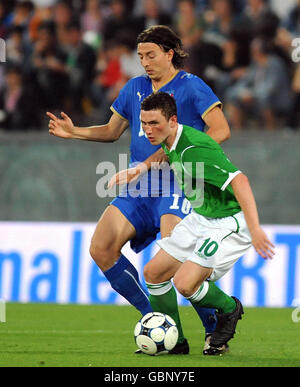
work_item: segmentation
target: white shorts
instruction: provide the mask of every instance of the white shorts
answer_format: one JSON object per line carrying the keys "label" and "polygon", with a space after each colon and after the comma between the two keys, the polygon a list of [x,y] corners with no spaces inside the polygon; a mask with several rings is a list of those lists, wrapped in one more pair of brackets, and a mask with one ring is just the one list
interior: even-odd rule
{"label": "white shorts", "polygon": [[210,279],[212,281],[216,281],[226,274],[230,270],[234,264],[252,245],[251,237],[242,211],[235,215],[223,218],[208,218],[193,212],[179,223],[174,229],[170,237],[163,238],[162,240],[157,242],[159,246],[171,256],[183,263],[188,260],[205,267],[214,269]]}

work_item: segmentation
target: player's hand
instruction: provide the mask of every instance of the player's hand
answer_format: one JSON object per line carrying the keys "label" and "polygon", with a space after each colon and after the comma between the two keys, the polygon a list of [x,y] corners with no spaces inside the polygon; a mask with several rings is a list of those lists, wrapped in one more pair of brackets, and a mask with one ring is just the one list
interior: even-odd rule
{"label": "player's hand", "polygon": [[119,185],[128,184],[135,181],[136,180],[144,173],[148,171],[147,165],[143,163],[141,163],[135,167],[124,170],[121,171],[115,174],[110,180],[108,184],[108,188],[111,189],[115,185]]}
{"label": "player's hand", "polygon": [[155,169],[156,170],[164,167],[164,165],[168,165],[168,159],[164,151],[162,149],[160,150],[151,156],[151,169]]}
{"label": "player's hand", "polygon": [[258,229],[251,233],[252,239],[252,243],[256,251],[262,258],[267,259],[273,259],[273,257],[275,253],[274,249],[275,247],[272,243],[268,238],[265,233],[261,228],[258,228]]}
{"label": "player's hand", "polygon": [[74,126],[72,121],[68,115],[61,111],[61,115],[62,119],[61,119],[57,117],[53,114],[49,112],[46,113],[50,120],[48,125],[49,129],[49,133],[52,135],[63,138],[72,138],[73,136],[74,130]]}

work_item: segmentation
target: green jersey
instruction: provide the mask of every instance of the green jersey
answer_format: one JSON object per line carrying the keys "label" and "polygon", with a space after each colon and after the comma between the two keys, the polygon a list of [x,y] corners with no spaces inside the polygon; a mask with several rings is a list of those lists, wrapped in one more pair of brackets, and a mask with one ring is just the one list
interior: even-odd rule
{"label": "green jersey", "polygon": [[233,189],[230,184],[236,175],[241,173],[230,161],[226,156],[221,148],[210,136],[191,127],[179,124],[176,138],[170,151],[164,143],[162,147],[168,157],[172,169],[173,169],[177,182],[188,200],[190,201],[195,212],[204,216],[214,218],[224,217],[233,215],[241,211],[239,204],[234,195]]}

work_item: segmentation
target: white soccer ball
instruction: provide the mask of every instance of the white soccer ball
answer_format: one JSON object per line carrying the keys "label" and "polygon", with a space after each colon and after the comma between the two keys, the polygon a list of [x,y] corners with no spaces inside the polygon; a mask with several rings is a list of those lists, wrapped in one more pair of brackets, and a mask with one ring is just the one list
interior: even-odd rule
{"label": "white soccer ball", "polygon": [[146,354],[150,355],[154,355],[165,351],[169,351],[173,349],[177,343],[178,337],[178,330],[175,321],[169,316],[165,314],[157,312],[152,312],[145,315],[136,325],[134,331],[134,335],[135,341],[139,349],[140,349]]}

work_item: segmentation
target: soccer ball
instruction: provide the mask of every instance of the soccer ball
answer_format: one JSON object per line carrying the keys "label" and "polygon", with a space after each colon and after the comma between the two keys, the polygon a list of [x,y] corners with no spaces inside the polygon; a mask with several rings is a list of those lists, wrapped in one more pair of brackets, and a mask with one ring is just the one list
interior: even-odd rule
{"label": "soccer ball", "polygon": [[135,341],[137,345],[145,354],[152,355],[167,351],[169,351],[173,349],[177,343],[178,337],[178,332],[175,321],[169,316],[165,314],[157,312],[152,312],[147,314],[137,323],[135,327],[134,332]]}

